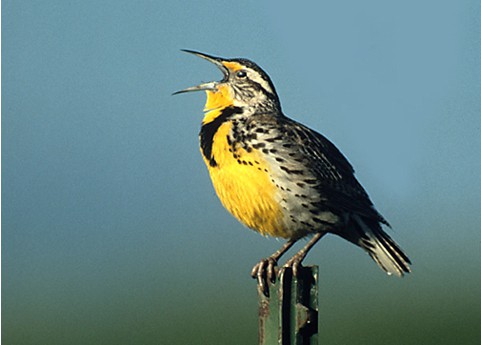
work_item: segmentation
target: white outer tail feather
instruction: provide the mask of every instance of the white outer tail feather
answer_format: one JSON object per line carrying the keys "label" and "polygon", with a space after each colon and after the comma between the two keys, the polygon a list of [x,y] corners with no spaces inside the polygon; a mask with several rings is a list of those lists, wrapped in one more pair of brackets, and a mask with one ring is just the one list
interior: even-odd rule
{"label": "white outer tail feather", "polygon": [[389,275],[394,274],[401,277],[406,273],[411,272],[409,265],[410,263],[408,258],[393,240],[379,227],[379,229],[373,229],[366,224],[359,215],[352,215],[352,219],[361,227],[362,231],[366,236],[361,238],[359,245],[366,250],[373,260]]}

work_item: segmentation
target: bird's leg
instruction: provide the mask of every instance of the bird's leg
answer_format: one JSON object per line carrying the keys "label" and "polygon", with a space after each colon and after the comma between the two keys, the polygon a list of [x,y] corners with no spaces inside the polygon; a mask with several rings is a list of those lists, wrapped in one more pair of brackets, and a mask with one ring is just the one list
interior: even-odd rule
{"label": "bird's leg", "polygon": [[269,295],[268,285],[268,281],[274,284],[276,277],[275,266],[282,255],[293,246],[297,239],[291,239],[285,243],[277,251],[267,258],[263,259],[258,263],[254,266],[251,272],[251,276],[255,279],[257,279],[259,287],[263,292],[265,296]]}
{"label": "bird's leg", "polygon": [[288,268],[288,267],[292,268],[293,276],[297,276],[300,267],[302,267],[302,262],[310,250],[326,233],[327,232],[319,232],[314,235],[306,245],[290,259],[285,264],[282,269]]}

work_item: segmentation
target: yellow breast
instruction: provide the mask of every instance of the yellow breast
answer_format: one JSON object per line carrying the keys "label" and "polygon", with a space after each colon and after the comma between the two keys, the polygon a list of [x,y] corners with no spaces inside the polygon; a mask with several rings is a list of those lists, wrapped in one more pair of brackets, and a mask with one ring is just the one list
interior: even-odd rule
{"label": "yellow breast", "polygon": [[[278,190],[269,175],[269,167],[259,151],[253,150],[248,152],[240,147],[234,151],[227,138],[232,128],[232,122],[226,120],[216,130],[212,138],[211,157],[206,157],[205,152],[201,151],[210,174],[212,182],[218,196],[225,208],[229,211],[240,221],[247,226],[265,235],[280,237],[288,237],[284,230],[283,214],[279,202]],[[218,108],[206,113],[203,124],[207,124],[222,115],[222,109]],[[214,158],[215,164],[211,163]]]}

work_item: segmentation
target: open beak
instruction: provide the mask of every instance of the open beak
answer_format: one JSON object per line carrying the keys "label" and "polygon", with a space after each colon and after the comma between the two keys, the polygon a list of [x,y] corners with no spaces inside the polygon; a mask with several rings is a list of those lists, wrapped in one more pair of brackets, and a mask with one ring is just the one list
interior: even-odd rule
{"label": "open beak", "polygon": [[[221,70],[224,75],[225,80],[228,76],[228,71],[226,67],[222,63],[223,59],[195,51],[182,49],[182,51],[193,54],[206,60],[214,64]],[[216,87],[219,82],[214,81],[212,82],[203,83],[196,86],[189,87],[185,89],[172,93],[174,95],[182,93],[207,90],[213,91],[216,90]]]}

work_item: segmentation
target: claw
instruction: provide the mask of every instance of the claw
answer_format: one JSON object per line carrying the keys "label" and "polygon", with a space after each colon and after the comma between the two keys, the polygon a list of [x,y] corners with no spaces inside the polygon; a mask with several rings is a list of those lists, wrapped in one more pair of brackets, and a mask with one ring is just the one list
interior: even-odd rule
{"label": "claw", "polygon": [[271,259],[272,260],[268,260],[267,273],[267,279],[273,284],[275,283],[276,279],[276,272],[275,268],[277,264],[277,262],[276,261]]}
{"label": "claw", "polygon": [[266,259],[263,259],[252,268],[251,274],[252,278],[256,279],[258,283],[260,289],[266,297],[269,297],[269,283],[275,283],[276,277],[276,271],[275,267],[277,266],[277,262],[274,258],[270,257]]}
{"label": "claw", "polygon": [[296,278],[298,275],[298,273],[302,267],[303,267],[301,262],[295,261],[292,266],[293,274]]}
{"label": "claw", "polygon": [[251,274],[252,278],[257,279],[258,283],[258,287],[266,297],[269,297],[269,283],[274,284],[276,280],[277,271],[276,269],[277,263],[279,259],[298,239],[290,239],[279,249],[269,257],[265,259],[263,259],[252,268]]}
{"label": "claw", "polygon": [[266,280],[265,282],[265,273],[264,269],[266,262],[265,260],[264,260],[260,262],[260,266],[258,271],[257,272],[257,280],[259,287],[266,297],[267,295],[268,297],[269,293],[268,284]]}
{"label": "claw", "polygon": [[290,259],[286,262],[282,269],[289,268],[293,269],[292,270],[293,275],[297,277],[299,273],[303,266],[302,267],[302,262],[305,256],[296,254]]}
{"label": "claw", "polygon": [[252,268],[251,273],[251,277],[255,279],[257,277],[257,273],[259,270],[260,266],[262,263],[262,261],[261,261],[258,263]]}

